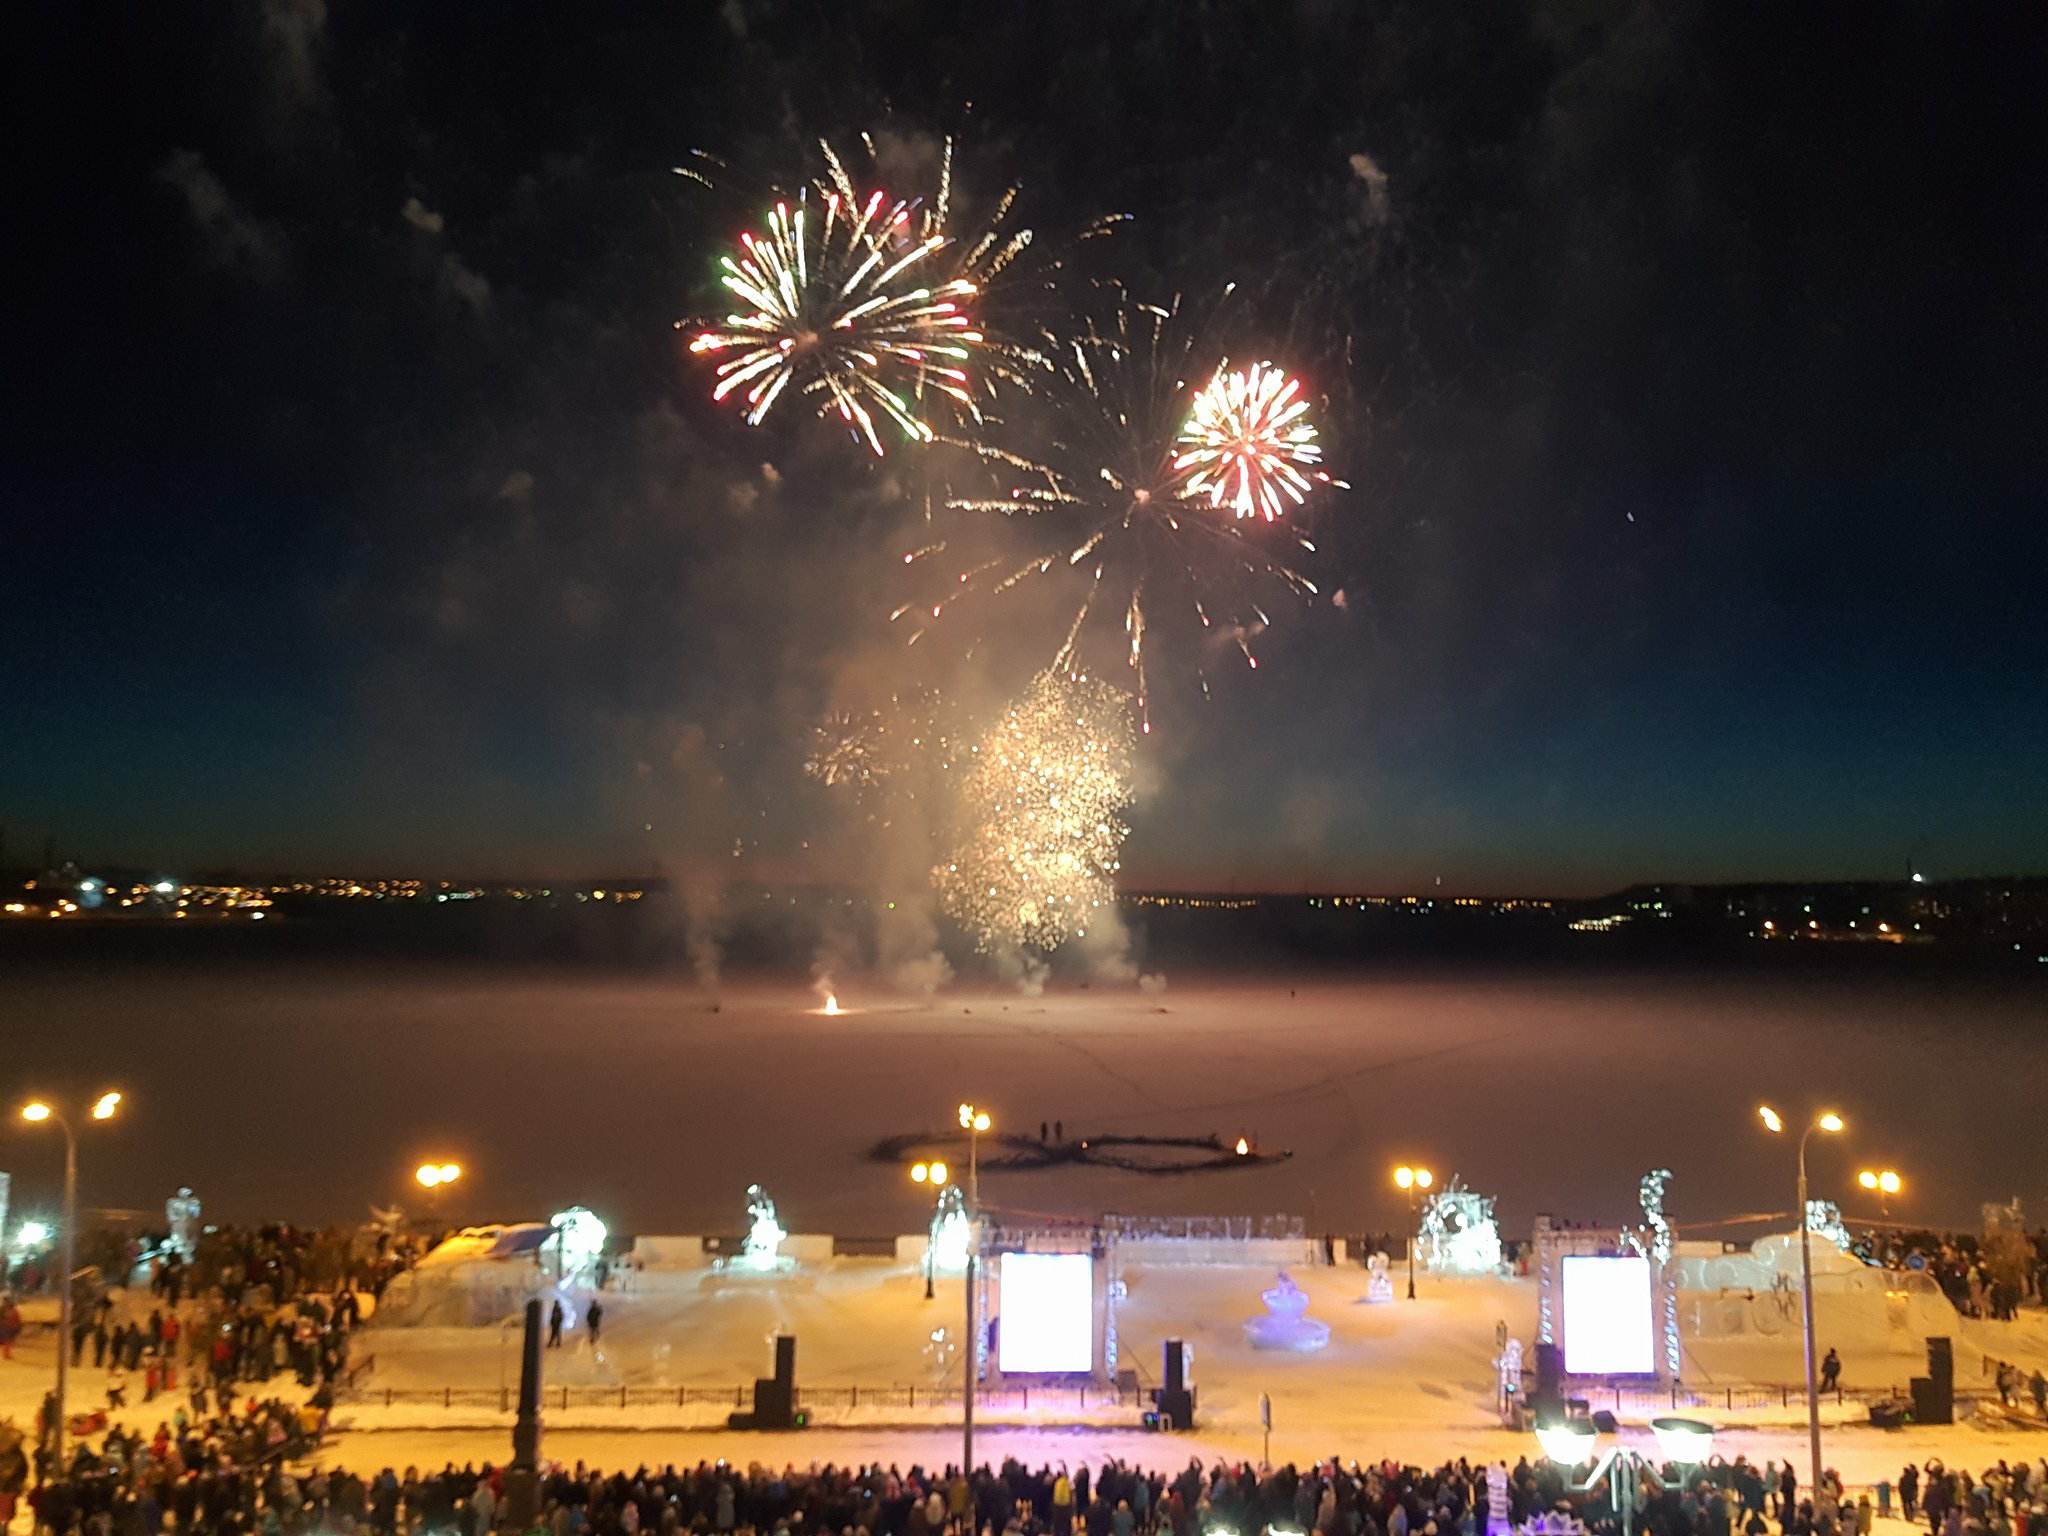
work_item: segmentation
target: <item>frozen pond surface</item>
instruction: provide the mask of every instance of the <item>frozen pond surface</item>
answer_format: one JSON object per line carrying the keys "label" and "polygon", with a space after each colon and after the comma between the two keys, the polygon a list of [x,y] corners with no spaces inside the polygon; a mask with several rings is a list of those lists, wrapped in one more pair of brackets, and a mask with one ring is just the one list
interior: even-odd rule
{"label": "frozen pond surface", "polygon": [[[1867,1161],[1903,1169],[1909,1186],[1896,1215],[1974,1224],[1978,1201],[2019,1195],[2048,1213],[2048,1156],[2039,1129],[2044,994],[2024,981],[1746,968],[1637,970],[1415,961],[1379,974],[1170,978],[1166,991],[1057,989],[1040,998],[960,989],[915,1002],[842,978],[843,1017],[823,1017],[801,979],[729,987],[717,1012],[686,978],[327,959],[296,965],[15,966],[4,987],[9,1078],[23,1089],[128,1088],[134,1114],[86,1139],[84,1196],[90,1204],[155,1209],[178,1182],[196,1186],[213,1218],[356,1219],[373,1202],[416,1201],[408,1171],[429,1154],[468,1167],[446,1214],[475,1219],[527,1216],[585,1202],[629,1232],[739,1232],[746,1185],[767,1182],[791,1231],[879,1234],[914,1229],[927,1206],[909,1181],[866,1155],[879,1137],[949,1124],[956,1100],[973,1097],[1014,1132],[1059,1119],[1069,1134],[1248,1135],[1290,1161],[1171,1178],[1091,1169],[987,1175],[986,1199],[1040,1212],[1300,1213],[1315,1231],[1384,1230],[1404,1219],[1386,1175],[1395,1161],[1422,1161],[1497,1195],[1510,1237],[1541,1209],[1581,1219],[1633,1217],[1640,1172],[1668,1164],[1677,1222],[1790,1208],[1791,1149],[1760,1134],[1754,1104],[1837,1103],[1852,1121],[1846,1142],[1815,1147],[1815,1188],[1855,1209],[1854,1170]],[[21,1207],[52,1196],[57,1163],[48,1146],[10,1136],[4,1150]]]}

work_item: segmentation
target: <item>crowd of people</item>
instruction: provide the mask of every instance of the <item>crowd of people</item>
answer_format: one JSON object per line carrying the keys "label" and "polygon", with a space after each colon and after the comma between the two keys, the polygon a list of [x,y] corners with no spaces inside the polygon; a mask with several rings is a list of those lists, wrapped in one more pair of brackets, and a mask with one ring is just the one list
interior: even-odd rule
{"label": "crowd of people", "polygon": [[[1611,1532],[1621,1523],[1611,1484],[1544,1460],[1491,1467],[1461,1459],[1433,1468],[1329,1460],[1306,1468],[1192,1462],[1171,1476],[1122,1464],[1026,1467],[1015,1460],[965,1476],[955,1467],[737,1467],[723,1462],[606,1472],[579,1463],[549,1467],[536,1479],[531,1520],[514,1521],[503,1466],[384,1469],[369,1479],[347,1470],[290,1471],[286,1461],[318,1427],[307,1411],[251,1400],[241,1412],[161,1425],[150,1440],[113,1433],[99,1452],[80,1446],[67,1472],[29,1493],[36,1531],[51,1536],[314,1536],[684,1536],[1179,1536],[1271,1532],[1283,1536],[1479,1536],[1508,1527],[1531,1532]],[[1926,1520],[1932,1536],[2019,1536],[2048,1524],[2048,1463],[1998,1463],[1978,1476],[1933,1460],[1851,1500],[1832,1472],[1817,1489],[1801,1490],[1790,1467],[1741,1459],[1650,1471],[1638,1480],[1631,1523],[1649,1536],[1869,1536],[1878,1512]],[[9,1487],[9,1457],[0,1451],[0,1490]],[[0,1514],[10,1513],[13,1495],[0,1491]]]}
{"label": "crowd of people", "polygon": [[2048,1299],[2048,1231],[2003,1230],[1987,1236],[1885,1227],[1854,1234],[1850,1248],[1866,1261],[1893,1270],[1923,1272],[1936,1283],[1962,1316],[1999,1321],[2014,1321],[2023,1301]]}

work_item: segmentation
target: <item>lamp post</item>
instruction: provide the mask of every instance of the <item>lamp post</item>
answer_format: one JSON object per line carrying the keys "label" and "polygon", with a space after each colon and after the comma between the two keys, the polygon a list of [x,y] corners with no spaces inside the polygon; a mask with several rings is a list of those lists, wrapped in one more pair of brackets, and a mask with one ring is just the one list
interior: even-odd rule
{"label": "lamp post", "polygon": [[[1813,1116],[1799,1137],[1797,1155],[1797,1192],[1802,1278],[1803,1348],[1808,1421],[1811,1483],[1817,1497],[1822,1475],[1821,1443],[1816,1359],[1806,1156],[1807,1142],[1815,1130],[1838,1135],[1846,1126],[1840,1113],[1823,1110]],[[1770,1105],[1761,1105],[1757,1113],[1769,1132],[1783,1135],[1786,1126],[1782,1117]]]}
{"label": "lamp post", "polygon": [[[77,1215],[77,1160],[75,1135],[67,1118],[47,1102],[38,1100],[22,1106],[21,1119],[32,1124],[52,1122],[64,1133],[65,1160],[60,1311],[54,1421],[51,1428],[51,1466],[54,1475],[63,1476],[63,1441],[66,1425],[69,1362],[72,1331],[73,1285]],[[106,1091],[90,1106],[90,1118],[96,1121],[112,1120],[123,1098],[119,1091]]]}
{"label": "lamp post", "polygon": [[969,1135],[969,1184],[968,1191],[969,1241],[965,1267],[966,1336],[963,1351],[963,1474],[971,1479],[973,1470],[973,1419],[978,1360],[978,1341],[975,1288],[977,1279],[980,1211],[978,1192],[978,1136],[990,1129],[993,1120],[987,1112],[964,1100],[957,1108],[958,1122]]}
{"label": "lamp post", "polygon": [[928,1242],[925,1269],[925,1297],[927,1301],[934,1299],[935,1250],[938,1234],[939,1210],[936,1198],[948,1181],[950,1171],[943,1161],[918,1161],[909,1172],[913,1182],[922,1185],[929,1184],[934,1191],[935,1201],[932,1216],[928,1225]]}
{"label": "lamp post", "polygon": [[1889,1198],[1902,1190],[1902,1177],[1894,1170],[1888,1169],[1878,1170],[1864,1169],[1857,1175],[1859,1186],[1867,1192],[1875,1193],[1878,1197],[1882,1218],[1889,1218]]}
{"label": "lamp post", "polygon": [[1426,1167],[1414,1167],[1402,1165],[1393,1170],[1394,1183],[1407,1194],[1409,1209],[1407,1300],[1416,1299],[1415,1274],[1415,1251],[1419,1229],[1417,1214],[1420,1192],[1430,1188],[1434,1180],[1433,1172]]}
{"label": "lamp post", "polygon": [[[1597,1430],[1590,1421],[1581,1419],[1539,1426],[1536,1433],[1545,1455],[1567,1469],[1566,1491],[1577,1494],[1591,1492],[1606,1476],[1623,1535],[1632,1536],[1636,1504],[1644,1478],[1661,1490],[1663,1483],[1655,1468],[1637,1450],[1618,1444],[1605,1452],[1583,1481],[1573,1482],[1568,1472],[1587,1462],[1597,1440]],[[1711,1425],[1689,1419],[1666,1417],[1651,1421],[1658,1445],[1666,1460],[1683,1466],[1696,1466],[1707,1460],[1715,1431]]]}
{"label": "lamp post", "polygon": [[428,1194],[430,1208],[438,1220],[442,1212],[440,1194],[463,1176],[462,1166],[452,1162],[423,1162],[415,1171],[415,1180]]}

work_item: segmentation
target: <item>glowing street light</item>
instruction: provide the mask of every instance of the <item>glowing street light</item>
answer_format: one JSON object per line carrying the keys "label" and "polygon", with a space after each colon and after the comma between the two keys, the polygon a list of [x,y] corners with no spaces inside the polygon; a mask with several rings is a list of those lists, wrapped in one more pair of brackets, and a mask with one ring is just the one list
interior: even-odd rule
{"label": "glowing street light", "polygon": [[[77,1222],[77,1160],[75,1135],[68,1120],[48,1102],[37,1099],[22,1106],[19,1117],[30,1125],[54,1122],[63,1133],[65,1144],[65,1165],[60,1304],[54,1422],[52,1428],[52,1466],[64,1467],[63,1436],[65,1431],[69,1354],[66,1343],[72,1336],[72,1291],[76,1268],[75,1237]],[[88,1109],[91,1120],[101,1122],[112,1120],[122,1102],[122,1094],[111,1090],[103,1093]]]}
{"label": "glowing street light", "polygon": [[976,1279],[978,1234],[971,1224],[980,1221],[978,1182],[978,1142],[980,1135],[992,1129],[992,1116],[970,1102],[963,1101],[957,1107],[958,1123],[969,1135],[968,1215],[970,1235],[965,1268],[966,1326],[962,1353],[963,1369],[963,1442],[961,1466],[973,1468],[973,1418],[978,1359],[978,1325],[976,1317]]}
{"label": "glowing street light", "polygon": [[1903,1187],[1902,1177],[1893,1169],[1874,1170],[1863,1169],[1857,1176],[1859,1186],[1866,1191],[1878,1195],[1881,1215],[1888,1219],[1890,1197],[1899,1194]]}
{"label": "glowing street light", "polygon": [[913,1182],[920,1184],[928,1183],[936,1189],[945,1186],[949,1177],[949,1169],[943,1161],[934,1160],[927,1162],[918,1162],[910,1169],[910,1176]]}
{"label": "glowing street light", "polygon": [[[1815,1130],[1831,1134],[1843,1133],[1846,1123],[1840,1113],[1826,1109],[1815,1114],[1799,1137],[1797,1153],[1797,1193],[1802,1271],[1802,1297],[1805,1377],[1807,1397],[1811,1485],[1817,1490],[1822,1483],[1821,1443],[1814,1331],[1814,1313],[1806,1156],[1807,1143]],[[1760,1105],[1758,1114],[1769,1131],[1776,1135],[1785,1133],[1785,1121],[1770,1105]]]}
{"label": "glowing street light", "polygon": [[1417,1218],[1419,1195],[1433,1185],[1434,1173],[1426,1167],[1413,1167],[1401,1164],[1392,1172],[1395,1185],[1407,1194],[1411,1219],[1409,1225],[1407,1299],[1416,1299],[1415,1276],[1415,1253],[1419,1232],[1419,1224]]}
{"label": "glowing street light", "polygon": [[459,1164],[451,1162],[441,1163],[427,1162],[421,1164],[415,1171],[416,1182],[426,1189],[433,1190],[451,1185],[461,1178],[463,1171]]}

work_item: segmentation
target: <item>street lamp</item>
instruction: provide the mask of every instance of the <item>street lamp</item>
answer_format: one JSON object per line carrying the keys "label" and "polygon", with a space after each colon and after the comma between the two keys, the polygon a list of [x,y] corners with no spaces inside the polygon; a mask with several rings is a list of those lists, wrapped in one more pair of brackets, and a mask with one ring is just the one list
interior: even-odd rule
{"label": "street lamp", "polygon": [[1401,1165],[1394,1170],[1393,1177],[1397,1186],[1407,1194],[1411,1218],[1409,1226],[1407,1300],[1416,1299],[1415,1278],[1415,1251],[1419,1229],[1417,1217],[1419,1194],[1433,1186],[1434,1176],[1429,1168]]}
{"label": "street lamp", "polygon": [[1884,1218],[1889,1218],[1889,1198],[1902,1190],[1902,1177],[1894,1170],[1888,1169],[1878,1170],[1864,1169],[1857,1175],[1859,1187],[1878,1195],[1881,1214]]}
{"label": "street lamp", "polygon": [[428,1163],[420,1164],[415,1173],[416,1180],[422,1187],[432,1190],[451,1185],[461,1177],[463,1171],[459,1165],[454,1163]]}
{"label": "street lamp", "polygon": [[[1640,1486],[1645,1479],[1659,1492],[1664,1485],[1656,1469],[1637,1450],[1618,1444],[1603,1454],[1583,1480],[1572,1481],[1569,1472],[1590,1460],[1598,1434],[1590,1420],[1578,1419],[1538,1427],[1536,1433],[1545,1455],[1566,1470],[1565,1489],[1574,1494],[1590,1493],[1605,1478],[1609,1480],[1609,1496],[1618,1516],[1623,1536],[1632,1536]],[[1711,1450],[1714,1427],[1699,1421],[1674,1417],[1654,1419],[1651,1426],[1666,1461],[1694,1467],[1704,1462]]]}
{"label": "street lamp", "polygon": [[[949,1169],[942,1160],[919,1161],[910,1168],[910,1176],[913,1182],[920,1185],[930,1184],[936,1197],[949,1180]],[[935,1199],[934,1211],[928,1228],[925,1299],[934,1300],[934,1281],[935,1251],[938,1234],[938,1207]]]}
{"label": "street lamp", "polygon": [[[1811,1263],[1806,1146],[1815,1130],[1837,1135],[1846,1128],[1841,1114],[1830,1110],[1814,1114],[1799,1138],[1797,1154],[1797,1195],[1801,1254],[1805,1383],[1807,1399],[1811,1482],[1816,1494],[1821,1485],[1821,1445],[1814,1330],[1814,1310]],[[1772,1134],[1784,1134],[1784,1119],[1770,1105],[1760,1105],[1757,1113]]]}
{"label": "street lamp", "polygon": [[959,1125],[969,1133],[970,1164],[969,1201],[978,1216],[979,1209],[978,1186],[978,1136],[989,1130],[993,1121],[989,1114],[970,1103],[962,1102],[957,1109]]}
{"label": "street lamp", "polygon": [[[46,1101],[32,1101],[21,1108],[20,1117],[31,1125],[54,1121],[65,1137],[64,1202],[55,1413],[51,1433],[52,1466],[60,1476],[64,1468],[63,1437],[65,1432],[73,1298],[73,1275],[76,1267],[75,1236],[77,1221],[77,1173],[76,1138],[69,1121]],[[122,1101],[121,1093],[109,1090],[100,1095],[89,1108],[89,1117],[96,1122],[113,1119]]]}
{"label": "street lamp", "polygon": [[968,1198],[969,1240],[965,1268],[965,1300],[966,1326],[963,1353],[963,1475],[973,1476],[973,1419],[978,1360],[976,1280],[980,1211],[978,1192],[978,1138],[992,1127],[992,1116],[965,1100],[957,1106],[958,1123],[969,1135],[969,1175]]}

